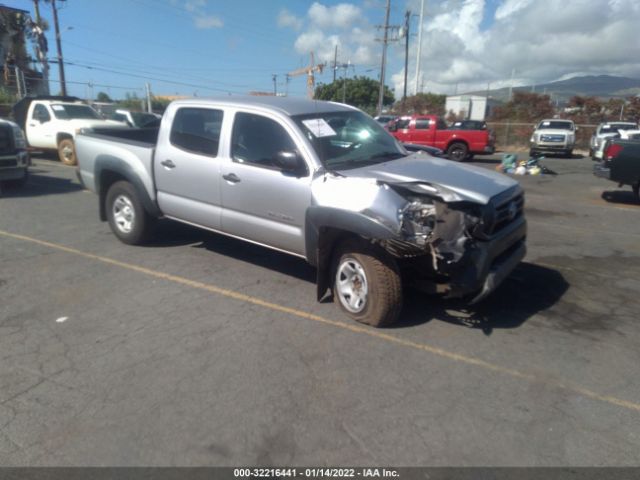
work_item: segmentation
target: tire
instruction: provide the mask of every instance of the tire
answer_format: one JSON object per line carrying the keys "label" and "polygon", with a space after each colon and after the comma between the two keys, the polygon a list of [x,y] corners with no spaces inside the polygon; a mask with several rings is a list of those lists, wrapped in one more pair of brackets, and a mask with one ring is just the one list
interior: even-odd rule
{"label": "tire", "polygon": [[537,151],[533,149],[530,149],[529,154],[530,157],[534,157],[537,153]]}
{"label": "tire", "polygon": [[447,155],[449,159],[460,162],[465,160],[469,154],[467,145],[461,142],[453,142],[447,149]]}
{"label": "tire", "polygon": [[573,150],[571,149],[566,152],[566,157],[569,158],[573,158]]}
{"label": "tire", "polygon": [[335,257],[333,291],[338,305],[345,314],[358,322],[375,327],[382,327],[391,325],[396,322],[402,308],[403,301],[401,279],[397,264],[393,258],[385,251],[363,241],[349,240],[341,245]]}
{"label": "tire", "polygon": [[73,166],[77,165],[77,159],[75,149],[74,141],[69,138],[65,138],[60,141],[58,145],[58,156],[60,161],[64,164],[69,166]]}
{"label": "tire", "polygon": [[108,222],[113,233],[124,243],[132,245],[138,245],[143,243],[147,239],[153,224],[153,219],[145,210],[133,185],[125,181],[118,181],[111,186],[108,191],[105,200],[105,207]]}
{"label": "tire", "polygon": [[633,185],[632,186],[633,193],[635,198],[638,203],[640,203],[640,181],[639,181]]}

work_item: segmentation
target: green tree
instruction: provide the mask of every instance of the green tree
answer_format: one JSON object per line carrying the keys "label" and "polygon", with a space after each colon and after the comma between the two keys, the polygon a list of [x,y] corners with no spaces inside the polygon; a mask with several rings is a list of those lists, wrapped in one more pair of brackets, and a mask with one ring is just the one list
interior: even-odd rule
{"label": "green tree", "polygon": [[[376,111],[380,86],[379,82],[370,78],[362,76],[357,76],[353,78],[339,79],[329,84],[320,84],[315,88],[314,98],[320,100],[326,100],[346,103],[366,111],[371,114]],[[394,94],[386,85],[384,89],[383,106],[391,106],[394,100]]]}
{"label": "green tree", "polygon": [[494,108],[492,120],[529,121],[534,121],[554,116],[555,111],[549,95],[518,91],[514,91],[512,99],[502,106]]}
{"label": "green tree", "polygon": [[112,100],[107,93],[101,91],[101,92],[98,93],[96,99],[99,102],[111,102]]}
{"label": "green tree", "polygon": [[446,95],[443,95],[431,93],[419,93],[415,95],[407,97],[404,103],[404,108],[401,100],[395,103],[393,111],[399,114],[429,114],[443,116],[445,112]]}

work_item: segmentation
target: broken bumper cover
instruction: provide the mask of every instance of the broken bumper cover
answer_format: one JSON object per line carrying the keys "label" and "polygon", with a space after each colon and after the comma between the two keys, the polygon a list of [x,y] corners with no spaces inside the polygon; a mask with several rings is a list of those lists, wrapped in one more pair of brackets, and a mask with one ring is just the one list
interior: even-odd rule
{"label": "broken bumper cover", "polygon": [[478,302],[495,290],[511,273],[526,255],[526,247],[525,243],[527,228],[525,217],[520,217],[487,242],[479,242],[473,249],[468,252],[468,257],[459,263],[460,267],[450,273],[450,289],[447,296],[451,298],[460,297],[471,297],[470,304]]}

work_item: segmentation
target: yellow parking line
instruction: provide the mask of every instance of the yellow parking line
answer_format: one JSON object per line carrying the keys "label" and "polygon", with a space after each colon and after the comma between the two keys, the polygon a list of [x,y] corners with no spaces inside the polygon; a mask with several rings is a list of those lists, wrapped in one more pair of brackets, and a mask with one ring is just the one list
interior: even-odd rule
{"label": "yellow parking line", "polygon": [[402,346],[427,352],[440,357],[528,381],[543,383],[596,400],[631,410],[640,412],[640,404],[595,392],[585,388],[564,381],[544,380],[533,374],[502,366],[425,344],[403,339],[372,328],[353,324],[348,324],[326,318],[297,309],[266,301],[259,298],[209,284],[123,262],[106,257],[100,256],[62,245],[0,230],[0,236],[29,242],[107,264],[186,286],[206,291],[276,311],[350,331],[358,334],[362,334]]}

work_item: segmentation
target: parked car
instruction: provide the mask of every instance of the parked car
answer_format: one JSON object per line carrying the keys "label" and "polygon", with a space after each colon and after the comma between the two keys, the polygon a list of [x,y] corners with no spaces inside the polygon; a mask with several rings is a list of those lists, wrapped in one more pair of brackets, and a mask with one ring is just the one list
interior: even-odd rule
{"label": "parked car", "polygon": [[628,140],[637,139],[640,135],[640,130],[621,129],[616,131],[615,133],[606,133],[601,135],[599,144],[597,149],[593,153],[592,160],[597,161],[602,161],[604,154],[604,152],[611,140],[618,139]]}
{"label": "parked car", "polygon": [[373,118],[379,123],[384,126],[386,125],[397,118],[397,116],[393,115],[380,115]]}
{"label": "parked car", "polygon": [[619,186],[626,185],[630,185],[637,200],[640,202],[640,131],[628,134],[629,139],[611,139],[607,140],[602,160],[594,166],[594,174],[599,177],[607,179],[616,182]]}
{"label": "parked car", "polygon": [[17,124],[24,129],[29,146],[37,149],[48,150],[57,150],[60,161],[67,165],[73,165],[77,164],[74,139],[77,133],[81,128],[100,127],[120,127],[121,125],[105,120],[93,108],[74,97],[48,96],[40,96],[36,97],[25,97],[14,105],[13,114]]}
{"label": "parked car", "polygon": [[590,148],[589,155],[593,158],[602,158],[601,156],[597,157],[595,154],[599,149],[602,153],[602,149],[605,139],[622,131],[627,130],[634,130],[638,128],[638,124],[631,122],[605,122],[599,124],[590,140]]}
{"label": "parked car", "polygon": [[475,154],[492,154],[495,150],[493,137],[488,130],[450,130],[444,120],[434,115],[412,115],[398,118],[388,125],[388,130],[395,138],[404,143],[433,146],[446,152],[447,156],[451,159],[458,161],[469,159]]}
{"label": "parked car", "polygon": [[114,113],[109,116],[110,120],[126,124],[131,127],[140,128],[154,128],[159,127],[161,119],[161,115],[145,112],[139,112],[121,109],[117,109]]}
{"label": "parked car", "polygon": [[122,131],[102,129],[80,133],[77,138],[80,178],[85,187],[99,195],[100,216],[122,242],[140,244],[148,237],[153,219],[162,216],[221,233],[306,259],[317,268],[317,296],[320,301],[331,290],[343,312],[357,321],[376,326],[393,324],[402,308],[402,283],[410,283],[432,293],[441,292],[451,297],[468,297],[473,303],[485,297],[508,276],[525,255],[526,222],[523,211],[523,191],[517,182],[501,174],[420,154],[408,154],[376,121],[356,108],[336,103],[277,97],[226,97],[173,101],[166,111],[154,142],[149,129]]}
{"label": "parked car", "polygon": [[577,128],[572,120],[556,119],[544,119],[538,123],[530,139],[530,156],[535,156],[541,154],[559,154],[571,157],[574,148]]}
{"label": "parked car", "polygon": [[22,131],[16,123],[6,120],[0,118],[0,183],[4,183],[9,182],[15,185],[22,186],[28,180],[28,169],[30,165],[30,157],[26,148],[26,141]]}

